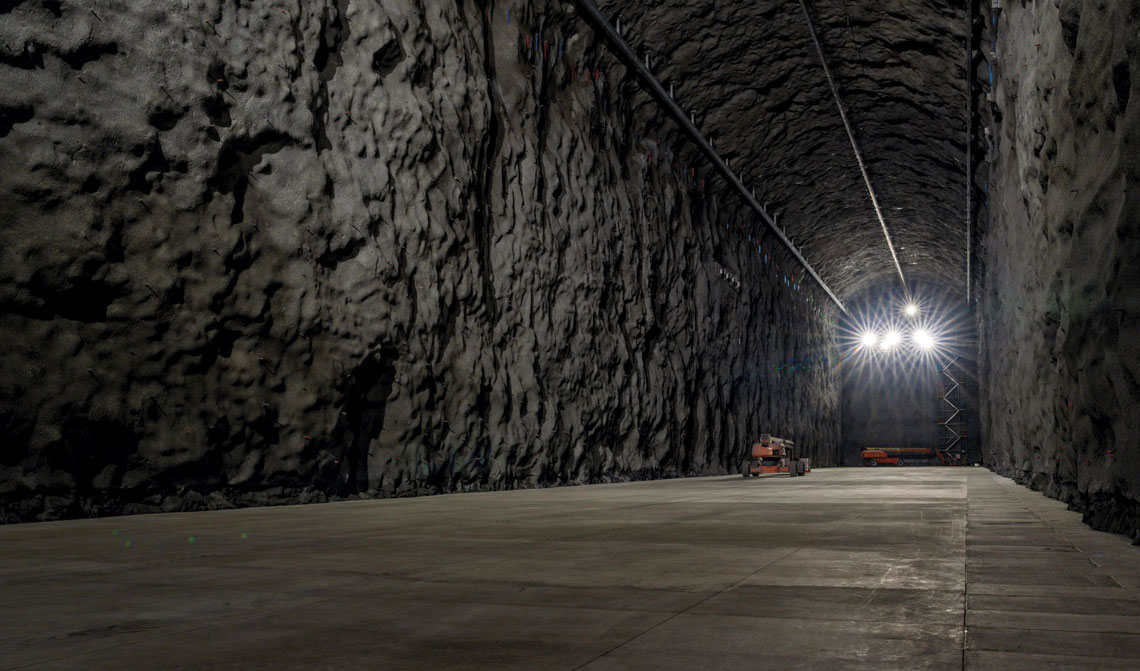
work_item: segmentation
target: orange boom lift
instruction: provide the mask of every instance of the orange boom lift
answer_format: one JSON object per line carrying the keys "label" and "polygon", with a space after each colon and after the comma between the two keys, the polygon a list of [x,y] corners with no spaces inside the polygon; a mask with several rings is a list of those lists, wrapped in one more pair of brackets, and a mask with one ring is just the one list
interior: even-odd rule
{"label": "orange boom lift", "polygon": [[902,466],[917,459],[927,458],[936,456],[943,465],[960,465],[954,455],[945,453],[941,450],[930,448],[878,447],[869,447],[861,450],[861,458],[865,466],[891,465]]}

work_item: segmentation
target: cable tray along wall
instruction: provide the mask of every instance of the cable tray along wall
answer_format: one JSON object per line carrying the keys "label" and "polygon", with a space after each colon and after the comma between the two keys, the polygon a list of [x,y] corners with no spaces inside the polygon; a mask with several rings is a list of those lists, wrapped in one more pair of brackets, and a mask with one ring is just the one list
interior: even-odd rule
{"label": "cable tray along wall", "polygon": [[618,59],[636,75],[659,105],[680,127],[683,132],[692,140],[699,151],[707,157],[714,167],[760,217],[798,262],[803,267],[844,314],[850,315],[845,306],[823,280],[767,212],[744,185],[736,174],[732,172],[727,161],[718,155],[713,147],[660,83],[637,57],[632,48],[615,28],[589,0],[573,0],[581,14],[597,33],[609,43]]}

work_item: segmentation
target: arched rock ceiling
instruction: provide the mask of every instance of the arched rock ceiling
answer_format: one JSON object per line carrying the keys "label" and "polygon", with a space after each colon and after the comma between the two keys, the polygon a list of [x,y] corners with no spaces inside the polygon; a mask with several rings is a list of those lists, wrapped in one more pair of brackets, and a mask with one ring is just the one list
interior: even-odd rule
{"label": "arched rock ceiling", "polygon": [[[695,113],[697,124],[765,202],[828,284],[842,299],[874,286],[898,285],[897,274],[797,0],[603,0],[597,6],[613,21],[620,15],[626,38],[639,55],[649,51],[653,71],[663,83],[673,82],[680,106]],[[965,131],[964,3],[935,0],[810,0],[813,21],[848,112],[908,281],[936,283],[959,293],[964,292],[965,260]]]}

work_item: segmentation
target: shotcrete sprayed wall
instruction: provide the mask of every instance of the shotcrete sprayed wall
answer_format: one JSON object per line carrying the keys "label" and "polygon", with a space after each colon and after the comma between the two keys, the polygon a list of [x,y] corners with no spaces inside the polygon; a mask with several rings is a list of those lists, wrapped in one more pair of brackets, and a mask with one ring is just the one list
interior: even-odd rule
{"label": "shotcrete sprayed wall", "polygon": [[834,314],[807,285],[797,291],[774,276],[796,270],[653,112],[653,107],[564,2],[532,2],[508,18],[507,6],[452,1],[174,2],[7,0],[0,4],[0,274],[1,518],[9,521],[540,485],[737,471],[744,448],[762,430],[795,438],[820,465],[835,462],[839,443],[839,379],[834,367],[803,364],[835,350]]}
{"label": "shotcrete sprayed wall", "polygon": [[1132,98],[1140,61],[1140,2],[1009,1],[984,43],[987,52],[996,38],[992,116],[988,214],[982,249],[985,270],[979,308],[983,358],[981,375],[987,466],[1082,509],[1093,527],[1135,534],[1140,526],[1140,260],[1140,107]]}

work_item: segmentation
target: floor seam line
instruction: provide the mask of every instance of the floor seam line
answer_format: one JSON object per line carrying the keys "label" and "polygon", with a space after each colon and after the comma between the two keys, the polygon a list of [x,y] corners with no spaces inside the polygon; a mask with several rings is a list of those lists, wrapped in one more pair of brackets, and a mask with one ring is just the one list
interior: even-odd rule
{"label": "floor seam line", "polygon": [[[845,519],[807,543],[777,558],[770,561],[763,566],[748,574],[736,582],[712,594],[698,602],[689,606],[658,623],[633,636],[627,640],[573,668],[572,671],[578,671],[598,660],[628,644],[653,630],[715,597],[739,585],[749,578],[759,573],[773,564],[783,560],[829,535],[847,523],[869,514],[871,510],[867,510],[852,517]],[[892,499],[899,497],[915,488],[910,488],[891,497]]]}
{"label": "floor seam line", "polygon": [[965,493],[964,497],[965,513],[963,520],[963,565],[962,612],[961,635],[962,639],[961,664],[962,670],[965,671],[967,662],[968,638],[967,617],[969,609],[969,574],[968,570],[969,560],[969,522],[971,507],[969,493],[970,473],[967,471],[964,481]]}

